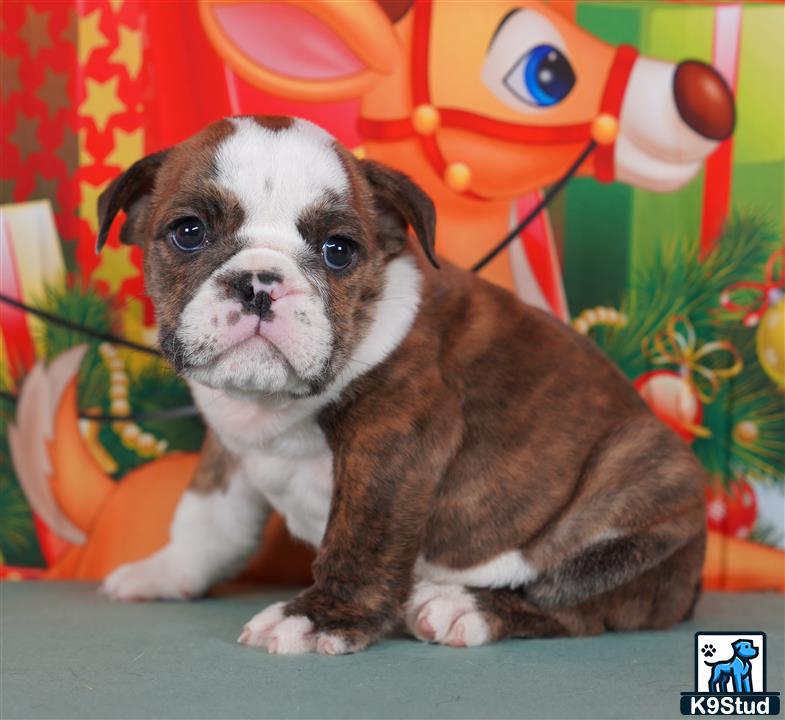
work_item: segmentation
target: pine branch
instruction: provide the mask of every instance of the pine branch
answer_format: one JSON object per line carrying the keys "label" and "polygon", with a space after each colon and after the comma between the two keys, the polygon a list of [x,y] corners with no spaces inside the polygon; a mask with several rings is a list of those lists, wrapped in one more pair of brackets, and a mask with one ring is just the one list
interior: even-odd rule
{"label": "pine branch", "polygon": [[[693,449],[710,472],[729,480],[739,473],[780,483],[785,482],[785,394],[778,390],[759,364],[755,339],[756,328],[747,328],[738,323],[724,325],[728,338],[742,355],[745,370],[737,377],[732,379],[722,387],[715,402],[704,406],[703,424],[712,432],[712,438],[696,439]],[[758,437],[751,441],[744,441],[734,431],[741,422],[753,423]]]}
{"label": "pine branch", "polygon": [[651,265],[632,278],[629,290],[620,309],[629,319],[626,327],[607,330],[597,336],[598,343],[629,377],[636,377],[650,368],[642,349],[642,342],[664,328],[670,316],[681,315],[689,318],[699,336],[714,335],[720,294],[728,285],[745,279],[758,278],[768,257],[777,246],[778,238],[759,214],[751,212],[736,212],[728,221],[712,252],[706,258],[700,258],[698,242],[680,235],[666,239],[656,248]]}
{"label": "pine branch", "polygon": [[[601,348],[633,379],[653,368],[641,349],[643,343],[663,330],[672,316],[682,315],[693,324],[699,344],[715,340],[729,340],[742,355],[744,366],[740,375],[724,383],[713,402],[705,405],[702,424],[710,430],[712,437],[694,440],[693,448],[708,471],[729,483],[737,473],[769,478],[773,482],[785,482],[785,395],[777,389],[759,365],[755,343],[755,328],[746,328],[741,321],[741,314],[728,312],[720,307],[720,296],[729,285],[743,281],[762,281],[766,261],[782,242],[759,213],[737,211],[729,220],[713,251],[705,258],[700,257],[697,242],[682,236],[665,239],[655,252],[652,262],[634,278],[620,309],[628,316],[628,324],[622,328],[606,328],[597,333],[596,338]],[[753,441],[743,441],[733,432],[738,423],[752,422],[758,434]],[[720,357],[703,359],[709,366]]]}

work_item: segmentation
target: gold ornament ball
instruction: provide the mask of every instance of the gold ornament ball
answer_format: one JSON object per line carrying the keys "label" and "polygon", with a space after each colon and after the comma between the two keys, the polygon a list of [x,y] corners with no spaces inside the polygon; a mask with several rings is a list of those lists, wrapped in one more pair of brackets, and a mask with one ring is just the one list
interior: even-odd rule
{"label": "gold ornament ball", "polygon": [[117,416],[127,416],[130,412],[130,405],[126,400],[116,399],[111,402],[110,407],[111,414]]}
{"label": "gold ornament ball", "polygon": [[785,387],[785,298],[781,298],[777,303],[767,309],[760,321],[756,336],[757,355],[762,368],[773,381],[781,387]]}
{"label": "gold ornament ball", "polygon": [[445,182],[450,189],[457,192],[462,192],[468,189],[471,182],[472,175],[469,166],[461,162],[456,162],[449,165],[446,169],[444,175]]}
{"label": "gold ornament ball", "polygon": [[126,444],[134,443],[141,433],[141,431],[138,425],[131,423],[128,423],[122,430],[121,435],[122,441]]}
{"label": "gold ornament ball", "polygon": [[157,442],[155,437],[152,434],[144,432],[139,436],[136,442],[136,446],[139,452],[143,454],[151,454],[155,451]]}
{"label": "gold ornament ball", "polygon": [[119,370],[111,371],[110,378],[110,383],[114,385],[123,385],[127,386],[129,383],[128,377],[124,371]]}
{"label": "gold ornament ball", "polygon": [[616,118],[609,114],[601,114],[592,122],[591,129],[591,137],[598,145],[603,146],[609,145],[615,142],[618,132],[618,122]]}
{"label": "gold ornament ball", "polygon": [[733,431],[734,438],[738,443],[746,445],[751,445],[756,442],[759,436],[759,430],[757,424],[752,421],[746,420],[736,424]]}
{"label": "gold ornament ball", "polygon": [[426,104],[416,107],[412,115],[412,125],[417,133],[423,135],[431,135],[439,128],[440,122],[440,117],[439,112],[435,107]]}

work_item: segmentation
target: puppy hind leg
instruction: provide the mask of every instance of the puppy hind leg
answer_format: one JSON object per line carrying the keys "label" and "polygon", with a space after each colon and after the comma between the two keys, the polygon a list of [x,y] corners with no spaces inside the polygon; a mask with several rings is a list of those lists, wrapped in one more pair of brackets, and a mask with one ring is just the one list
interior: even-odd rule
{"label": "puppy hind leg", "polygon": [[[703,472],[689,449],[654,418],[643,416],[623,423],[599,443],[588,460],[574,494],[559,517],[525,551],[540,573],[526,588],[527,597],[540,608],[553,609],[570,607],[605,594],[609,597],[618,590],[624,595],[626,586],[633,586],[646,575],[664,609],[653,623],[659,626],[683,619],[696,597],[705,544],[705,503],[702,484]],[[640,596],[639,603],[651,609],[651,598]]]}
{"label": "puppy hind leg", "polygon": [[588,611],[583,607],[578,607],[552,611],[539,608],[528,599],[525,588],[514,589],[506,588],[495,589],[471,588],[478,609],[486,618],[494,639],[499,640],[509,637],[532,638],[555,637],[567,637],[599,634],[605,629],[598,619],[596,613]]}

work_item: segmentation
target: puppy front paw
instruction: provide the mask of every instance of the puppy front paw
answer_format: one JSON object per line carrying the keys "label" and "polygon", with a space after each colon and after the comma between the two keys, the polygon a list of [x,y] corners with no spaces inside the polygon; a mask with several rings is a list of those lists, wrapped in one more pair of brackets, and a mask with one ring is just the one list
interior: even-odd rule
{"label": "puppy front paw", "polygon": [[239,643],[251,646],[265,647],[270,654],[300,654],[312,652],[316,649],[317,640],[314,631],[313,623],[304,615],[296,615],[288,616],[284,615],[285,603],[279,602],[268,607],[253,617],[244,627],[238,639]]}
{"label": "puppy front paw", "polygon": [[117,568],[107,576],[98,591],[113,599],[129,602],[160,599],[165,600],[182,600],[201,594],[205,588],[198,586],[184,575],[172,558],[164,549],[140,561],[126,564]]}
{"label": "puppy front paw", "polygon": [[324,655],[341,655],[361,651],[373,640],[373,636],[354,627],[349,623],[343,628],[330,627],[320,630],[315,623],[303,614],[287,614],[287,610],[296,612],[296,606],[280,602],[270,606],[252,618],[244,627],[238,639],[239,643],[251,646],[265,647],[269,654],[301,654],[315,652]]}

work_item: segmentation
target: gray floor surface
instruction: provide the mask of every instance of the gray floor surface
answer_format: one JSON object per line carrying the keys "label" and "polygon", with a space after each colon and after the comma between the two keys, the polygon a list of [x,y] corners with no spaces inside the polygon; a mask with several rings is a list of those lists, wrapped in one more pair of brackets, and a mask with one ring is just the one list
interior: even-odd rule
{"label": "gray floor surface", "polygon": [[514,640],[487,647],[460,650],[427,645],[408,639],[387,640],[358,655],[330,658],[315,656],[285,657],[269,656],[262,650],[238,646],[235,641],[244,622],[265,605],[292,595],[284,591],[257,592],[185,603],[116,604],[96,595],[94,585],[71,583],[1,583],[0,592],[1,647],[0,718],[428,718],[678,718],[680,692],[693,689],[693,634],[699,630],[765,630],[768,634],[768,690],[783,691],[785,598],[779,595],[705,594],[693,620],[667,632],[614,634],[584,639]]}

